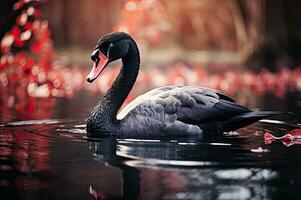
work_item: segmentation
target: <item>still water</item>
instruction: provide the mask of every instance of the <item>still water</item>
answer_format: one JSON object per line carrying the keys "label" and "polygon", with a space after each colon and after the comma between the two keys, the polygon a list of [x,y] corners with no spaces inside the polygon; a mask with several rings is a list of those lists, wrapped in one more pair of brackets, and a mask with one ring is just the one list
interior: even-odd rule
{"label": "still water", "polygon": [[[88,108],[72,117],[65,102],[60,102],[62,106],[53,110],[55,118],[44,120],[10,120],[2,122],[0,129],[0,199],[147,199],[300,199],[301,193],[301,146],[298,142],[286,143],[281,140],[268,142],[263,138],[266,131],[280,137],[301,126],[297,122],[291,123],[286,118],[275,120],[265,120],[234,132],[226,133],[219,135],[212,134],[201,138],[139,139],[91,138],[86,137],[84,116],[88,114]],[[88,105],[71,102],[70,110],[81,110]]]}

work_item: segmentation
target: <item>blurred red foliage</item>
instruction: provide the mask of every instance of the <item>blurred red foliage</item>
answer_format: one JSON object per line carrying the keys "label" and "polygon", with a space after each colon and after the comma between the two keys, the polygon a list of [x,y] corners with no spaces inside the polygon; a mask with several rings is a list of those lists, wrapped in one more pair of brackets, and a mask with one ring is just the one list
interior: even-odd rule
{"label": "blurred red foliage", "polygon": [[[72,96],[73,87],[76,87],[73,82],[67,81],[71,74],[76,76],[77,73],[83,74],[77,69],[66,69],[66,66],[62,66],[57,63],[55,59],[55,55],[50,38],[50,32],[47,20],[40,19],[41,12],[36,8],[31,6],[26,9],[17,17],[16,22],[12,29],[4,35],[1,41],[1,52],[2,54],[0,62],[1,76],[1,90],[12,88],[14,90],[25,90],[30,96],[39,97],[64,96]],[[20,9],[28,2],[20,1],[13,7]],[[29,48],[32,51],[24,51]]]}
{"label": "blurred red foliage", "polygon": [[1,41],[0,74],[0,97],[1,95],[0,107],[2,111],[2,115],[10,115],[9,108],[14,108],[18,114],[19,120],[26,116],[30,118],[34,116],[37,118],[48,118],[51,114],[51,108],[54,104],[52,100],[44,101],[38,100],[45,97],[72,97],[74,89],[79,87],[83,80],[80,68],[69,68],[60,64],[55,58],[55,54],[50,37],[50,32],[47,20],[40,19],[41,11],[37,9],[31,1],[19,0],[13,7],[15,11],[22,10],[20,14],[16,19],[14,26],[5,34]]}
{"label": "blurred red foliage", "polygon": [[[80,67],[68,67],[56,58],[51,39],[51,33],[49,29],[47,20],[40,18],[41,11],[28,1],[19,0],[14,6],[14,10],[23,9],[19,16],[16,19],[15,24],[4,36],[1,41],[0,76],[0,94],[1,98],[0,105],[1,108],[15,108],[19,116],[30,116],[34,114],[42,118],[46,118],[50,113],[48,108],[53,106],[53,101],[48,101],[41,103],[39,99],[47,97],[72,97],[75,91],[83,88],[104,93],[111,85],[119,71],[118,68],[111,67],[103,73],[93,86],[84,83],[87,72],[83,72]],[[144,66],[140,73],[132,93],[130,93],[128,100],[132,99],[139,94],[152,88],[167,85],[192,85],[208,87],[223,91],[227,94],[237,96],[246,96],[245,94],[260,96],[267,92],[272,93],[279,97],[283,97],[287,90],[297,91],[301,91],[301,69],[299,68],[292,70],[284,68],[277,73],[272,73],[264,69],[258,74],[248,70],[243,72],[238,72],[237,69],[215,65],[211,66],[215,70],[214,74],[209,73],[206,68],[194,63],[185,63],[177,62],[167,66]],[[122,12],[123,19],[115,27],[116,30],[124,30],[138,37],[145,33],[142,38],[146,38],[154,42],[162,39],[164,29],[162,23],[165,19],[163,7],[161,1],[154,1],[155,6],[147,1],[132,0],[124,2],[124,8]],[[36,108],[35,104],[39,104],[39,110],[48,110],[48,112],[40,112]],[[144,30],[136,29],[143,24],[145,28]],[[241,103],[246,105],[245,100],[237,98]],[[155,8],[157,15],[149,14],[154,12]]]}
{"label": "blurred red foliage", "polygon": [[113,31],[123,31],[128,33],[132,35],[140,40],[144,40],[149,44],[155,44],[160,42],[165,37],[164,32],[168,30],[170,26],[168,21],[163,3],[159,0],[144,1],[138,0],[133,0],[129,1],[124,1],[123,6],[121,13],[122,18],[113,29]]}
{"label": "blurred red foliage", "polygon": [[[150,89],[166,85],[192,85],[212,88],[223,92],[229,95],[239,97],[243,93],[249,93],[254,96],[261,96],[267,92],[271,93],[280,98],[283,98],[287,91],[301,91],[301,69],[291,70],[287,68],[284,68],[277,73],[272,73],[265,69],[264,69],[258,74],[249,70],[242,72],[237,72],[236,70],[228,68],[223,70],[222,69],[216,74],[211,74],[201,66],[194,64],[175,63],[167,67],[158,67],[150,66],[141,70],[136,83],[127,101],[131,100],[137,95]],[[113,70],[107,70],[102,74],[93,89],[101,91],[103,93],[110,87],[116,76],[119,71],[120,70],[114,66]]]}

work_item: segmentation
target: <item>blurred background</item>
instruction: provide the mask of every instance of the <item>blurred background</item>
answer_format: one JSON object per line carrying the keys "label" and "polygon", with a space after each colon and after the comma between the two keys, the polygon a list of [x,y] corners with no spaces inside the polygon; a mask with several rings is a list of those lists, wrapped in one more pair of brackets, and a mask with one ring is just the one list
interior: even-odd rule
{"label": "blurred background", "polygon": [[[236,98],[238,102],[253,109],[284,110],[295,112],[300,120],[301,104],[301,14],[299,10],[301,2],[297,0],[286,1],[282,0],[135,0],[128,1],[111,0],[76,0],[7,0],[1,3],[0,14],[0,39],[1,43],[0,60],[1,121],[10,121],[20,119],[69,118],[85,118],[99,96],[108,89],[119,71],[120,62],[106,69],[94,85],[86,83],[85,78],[91,66],[90,55],[97,41],[102,35],[114,31],[123,31],[131,34],[137,42],[140,49],[142,62],[139,76],[133,91],[129,96],[128,101],[150,89],[165,85],[179,84],[204,86],[220,90]],[[76,114],[74,108],[84,111]]]}

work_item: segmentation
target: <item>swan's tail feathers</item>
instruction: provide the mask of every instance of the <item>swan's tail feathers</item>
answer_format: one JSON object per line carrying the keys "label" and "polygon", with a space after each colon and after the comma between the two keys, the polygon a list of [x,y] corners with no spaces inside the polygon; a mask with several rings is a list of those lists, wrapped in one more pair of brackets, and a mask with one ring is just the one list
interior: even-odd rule
{"label": "swan's tail feathers", "polygon": [[239,115],[234,117],[229,120],[224,122],[221,124],[222,128],[222,130],[226,132],[229,131],[233,131],[243,127],[251,124],[262,119],[277,115],[283,115],[285,114],[292,115],[294,114],[289,112],[275,111],[253,111],[255,112],[250,112]]}

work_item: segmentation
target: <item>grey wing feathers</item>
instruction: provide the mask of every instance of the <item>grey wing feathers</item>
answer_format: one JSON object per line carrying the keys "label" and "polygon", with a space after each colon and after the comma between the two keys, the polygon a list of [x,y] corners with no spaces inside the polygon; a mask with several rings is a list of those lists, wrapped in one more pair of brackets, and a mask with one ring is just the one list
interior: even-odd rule
{"label": "grey wing feathers", "polygon": [[230,98],[225,95],[213,91],[205,88],[204,93],[198,95],[192,94],[192,97],[198,102],[193,106],[187,106],[183,105],[180,107],[180,111],[178,116],[178,120],[188,124],[196,124],[196,125],[227,120],[232,117],[249,111],[250,110],[237,104]]}
{"label": "grey wing feathers", "polygon": [[249,112],[248,109],[236,104],[233,99],[221,93],[206,88],[190,86],[167,86],[159,88],[150,91],[145,94],[138,97],[124,108],[118,115],[117,118],[122,119],[131,112],[131,115],[150,116],[155,116],[166,120],[166,116],[152,115],[151,113],[156,111],[160,112],[160,115],[174,116],[171,118],[187,124],[193,124],[197,125],[201,123],[207,123],[211,121],[223,121],[241,113]]}

